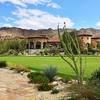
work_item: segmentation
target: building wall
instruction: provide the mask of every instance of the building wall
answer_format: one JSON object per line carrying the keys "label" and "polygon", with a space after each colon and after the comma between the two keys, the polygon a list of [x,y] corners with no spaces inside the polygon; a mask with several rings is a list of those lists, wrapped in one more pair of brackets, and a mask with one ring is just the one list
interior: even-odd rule
{"label": "building wall", "polygon": [[91,36],[80,36],[80,39],[86,44],[91,44]]}
{"label": "building wall", "polygon": [[95,39],[97,38],[93,39],[92,40],[92,44],[93,48],[97,48],[97,43],[100,42],[100,38]]}

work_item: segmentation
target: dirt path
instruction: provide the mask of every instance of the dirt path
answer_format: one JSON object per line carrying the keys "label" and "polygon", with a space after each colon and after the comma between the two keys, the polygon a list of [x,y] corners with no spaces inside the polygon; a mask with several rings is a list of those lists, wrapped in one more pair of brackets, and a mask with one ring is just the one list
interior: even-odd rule
{"label": "dirt path", "polygon": [[0,100],[59,100],[60,97],[64,95],[64,93],[60,93],[53,95],[53,93],[52,95],[50,91],[46,92],[42,92],[36,90],[38,89],[36,89],[34,84],[29,84],[28,81],[29,81],[27,77],[25,76],[27,75],[22,75],[18,73],[15,72],[15,71],[7,69],[1,69],[0,67]]}
{"label": "dirt path", "polygon": [[34,86],[30,84],[28,84],[28,80],[27,77],[26,77],[23,75],[18,74],[11,70],[5,69],[0,69],[0,100],[35,100],[35,93],[36,89],[34,89]]}

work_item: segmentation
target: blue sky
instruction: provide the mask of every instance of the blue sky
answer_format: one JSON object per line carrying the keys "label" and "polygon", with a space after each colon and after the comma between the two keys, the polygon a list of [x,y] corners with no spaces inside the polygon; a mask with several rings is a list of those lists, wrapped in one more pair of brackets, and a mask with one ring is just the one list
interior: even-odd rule
{"label": "blue sky", "polygon": [[63,27],[63,23],[65,20],[66,24],[66,27],[71,28],[78,28],[76,29],[83,28],[90,28],[88,27],[96,28],[100,28],[100,0],[0,0],[0,27],[6,26],[11,27],[18,27],[30,29],[50,28],[56,28],[58,23],[59,23],[61,27]]}

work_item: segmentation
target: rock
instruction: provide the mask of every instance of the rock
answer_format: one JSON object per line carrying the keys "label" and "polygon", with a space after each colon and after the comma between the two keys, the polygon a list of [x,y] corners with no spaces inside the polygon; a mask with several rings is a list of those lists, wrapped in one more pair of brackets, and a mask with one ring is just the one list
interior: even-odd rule
{"label": "rock", "polygon": [[68,81],[68,84],[72,84],[72,81]]}
{"label": "rock", "polygon": [[54,79],[56,81],[62,81],[63,79],[61,77],[55,76]]}
{"label": "rock", "polygon": [[25,72],[20,72],[21,75],[25,74],[23,73]]}
{"label": "rock", "polygon": [[86,81],[83,81],[84,86],[86,83]]}
{"label": "rock", "polygon": [[74,84],[78,83],[78,80],[71,79],[73,80],[69,81],[68,80],[68,84]]}
{"label": "rock", "polygon": [[24,76],[26,76],[26,78],[29,73],[28,72],[24,72]]}
{"label": "rock", "polygon": [[57,83],[59,82],[55,81],[51,83],[51,85],[56,86],[59,84]]}
{"label": "rock", "polygon": [[59,85],[53,88],[59,91],[63,91],[63,90],[65,87],[61,85]]}
{"label": "rock", "polygon": [[59,81],[58,84],[63,84],[61,85],[65,84],[61,81]]}

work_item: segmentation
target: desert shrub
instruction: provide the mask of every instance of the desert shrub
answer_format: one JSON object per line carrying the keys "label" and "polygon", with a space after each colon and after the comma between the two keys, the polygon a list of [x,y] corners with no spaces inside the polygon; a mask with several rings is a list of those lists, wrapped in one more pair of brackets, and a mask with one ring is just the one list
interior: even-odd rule
{"label": "desert shrub", "polygon": [[14,70],[19,73],[22,72],[29,72],[30,70],[30,69],[22,65],[18,64],[16,64],[8,63],[8,67],[12,70]]}
{"label": "desert shrub", "polygon": [[49,65],[51,66],[48,66],[45,70],[44,68],[43,72],[46,77],[49,77],[47,78],[51,81],[53,81],[53,79],[57,74],[57,68],[53,66]]}
{"label": "desert shrub", "polygon": [[0,61],[0,68],[8,67],[7,66],[7,65],[6,61]]}
{"label": "desert shrub", "polygon": [[89,100],[89,99],[82,97],[76,94],[73,93],[69,96],[71,97],[66,100]]}
{"label": "desert shrub", "polygon": [[49,83],[49,79],[45,76],[40,73],[34,72],[30,72],[27,76],[30,80],[31,83],[35,83],[40,84],[45,83]]}
{"label": "desert shrub", "polygon": [[[100,100],[100,87],[97,86],[92,84],[88,84],[80,86],[81,85],[79,85],[75,84],[71,85],[70,89],[71,91],[71,95],[72,93],[71,98],[73,94],[76,99],[75,100]],[[75,99],[71,99],[73,100]]]}
{"label": "desert shrub", "polygon": [[25,49],[26,51],[26,46],[27,42],[24,40],[15,40],[11,39],[13,40],[6,40],[0,41],[0,54],[4,53],[5,55],[5,53],[13,55],[11,54],[16,55],[18,55],[18,53],[22,52],[20,53],[24,52]]}
{"label": "desert shrub", "polygon": [[7,54],[8,55],[18,55],[18,52],[12,49],[8,51]]}
{"label": "desert shrub", "polygon": [[52,89],[52,86],[51,85],[47,85],[49,84],[49,80],[46,76],[41,73],[37,72],[30,72],[27,76],[29,79],[31,83],[39,84],[37,87],[39,91],[48,91]]}
{"label": "desert shrub", "polygon": [[68,76],[69,77],[64,76],[66,77],[63,77],[63,82],[65,83],[69,82],[72,78]]}
{"label": "desert shrub", "polygon": [[[85,85],[81,86],[76,84],[72,84],[74,85],[70,85],[72,86],[70,87],[71,93],[70,97],[75,99],[68,99],[71,100],[99,100],[98,97],[97,98],[95,94],[94,96],[94,92],[92,91],[94,91],[93,87],[91,87],[87,85],[83,86]],[[96,91],[95,90],[95,92],[96,92]]]}
{"label": "desert shrub", "polygon": [[53,46],[51,47],[49,47],[49,54],[52,54],[54,56],[58,54],[59,54],[59,47]]}
{"label": "desert shrub", "polygon": [[15,69],[18,73],[23,72],[27,72],[31,71],[27,68],[20,65],[19,65],[15,67]]}
{"label": "desert shrub", "polygon": [[46,49],[45,47],[44,51],[44,55],[48,55],[49,52],[47,47]]}
{"label": "desert shrub", "polygon": [[41,91],[48,91],[52,89],[54,87],[52,85],[48,85],[48,83],[46,82],[44,83],[42,83],[39,87],[38,85],[38,90]]}
{"label": "desert shrub", "polygon": [[100,82],[100,68],[98,69],[92,73],[92,75],[90,79],[91,80],[99,80]]}
{"label": "desert shrub", "polygon": [[92,91],[92,94],[95,98],[95,100],[100,100],[100,68],[96,70],[92,73],[91,77],[88,82],[89,89]]}
{"label": "desert shrub", "polygon": [[58,89],[54,88],[53,88],[51,92],[51,94],[56,94],[60,92]]}
{"label": "desert shrub", "polygon": [[41,73],[37,72],[30,72],[27,76],[29,79],[31,83],[35,83],[36,77],[41,75]]}
{"label": "desert shrub", "polygon": [[94,85],[100,87],[100,68],[96,70],[92,73],[90,80],[89,78],[89,84]]}
{"label": "desert shrub", "polygon": [[[92,96],[95,98],[90,100],[100,100],[100,85],[98,86],[89,84],[89,88],[92,93]],[[100,82],[98,83],[99,85],[100,83]]]}

